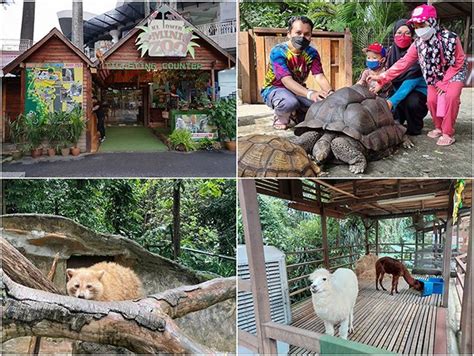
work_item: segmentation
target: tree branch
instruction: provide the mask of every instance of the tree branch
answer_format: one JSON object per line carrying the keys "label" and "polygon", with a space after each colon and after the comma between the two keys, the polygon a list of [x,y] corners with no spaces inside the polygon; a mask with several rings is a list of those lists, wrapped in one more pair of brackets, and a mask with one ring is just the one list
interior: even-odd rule
{"label": "tree branch", "polygon": [[44,276],[40,270],[16,249],[4,238],[0,236],[0,259],[1,265],[7,275],[14,281],[25,286],[58,294],[62,294],[62,292],[49,280]]}
{"label": "tree branch", "polygon": [[1,311],[3,323],[2,342],[22,336],[62,337],[123,347],[137,353],[213,353],[210,349],[197,343],[182,333],[172,319],[194,311],[201,310],[221,301],[235,297],[235,283],[234,278],[218,279],[189,287],[182,287],[136,301],[100,302],[59,295],[26,287],[16,283],[1,269],[3,304]]}
{"label": "tree branch", "polygon": [[218,278],[193,286],[186,286],[180,287],[157,294],[149,296],[157,301],[160,309],[173,319],[181,317],[192,312],[201,310],[228,299],[235,298],[236,290],[236,280],[233,276],[228,278]]}

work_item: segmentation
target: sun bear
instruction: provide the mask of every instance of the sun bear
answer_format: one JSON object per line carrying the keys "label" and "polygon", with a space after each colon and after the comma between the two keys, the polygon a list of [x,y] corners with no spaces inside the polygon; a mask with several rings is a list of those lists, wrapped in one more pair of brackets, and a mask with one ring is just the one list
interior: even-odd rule
{"label": "sun bear", "polygon": [[67,291],[68,295],[89,300],[106,301],[131,300],[143,297],[142,284],[139,278],[131,269],[112,262],[101,262],[87,268],[69,269],[66,270],[67,278]]}

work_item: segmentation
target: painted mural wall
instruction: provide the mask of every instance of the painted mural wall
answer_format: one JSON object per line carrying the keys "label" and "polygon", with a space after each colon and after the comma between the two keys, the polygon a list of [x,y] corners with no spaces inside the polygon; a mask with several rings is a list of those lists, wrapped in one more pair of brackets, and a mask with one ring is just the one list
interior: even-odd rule
{"label": "painted mural wall", "polygon": [[28,63],[26,69],[26,86],[25,113],[31,112],[35,112],[39,114],[47,114],[48,112],[59,111],[69,112],[77,106],[82,107],[83,99],[83,64],[54,63]]}

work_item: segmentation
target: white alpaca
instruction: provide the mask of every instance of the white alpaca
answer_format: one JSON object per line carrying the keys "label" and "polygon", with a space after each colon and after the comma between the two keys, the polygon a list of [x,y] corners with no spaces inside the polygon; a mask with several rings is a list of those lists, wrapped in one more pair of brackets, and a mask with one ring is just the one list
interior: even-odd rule
{"label": "white alpaca", "polygon": [[310,287],[313,305],[316,315],[320,317],[324,322],[326,334],[334,335],[334,326],[340,322],[340,327],[339,334],[341,338],[347,339],[348,333],[353,331],[353,311],[356,301],[358,293],[358,283],[356,275],[352,270],[345,268],[339,268],[332,275],[327,269],[317,269],[308,277],[312,283]]}

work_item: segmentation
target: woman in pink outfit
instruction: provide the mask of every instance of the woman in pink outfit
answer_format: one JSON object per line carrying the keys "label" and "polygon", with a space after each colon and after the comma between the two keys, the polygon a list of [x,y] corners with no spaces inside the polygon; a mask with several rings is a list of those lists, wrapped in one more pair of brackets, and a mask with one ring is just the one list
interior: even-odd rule
{"label": "woman in pink outfit", "polygon": [[414,9],[409,22],[413,23],[418,37],[409,48],[406,54],[385,72],[368,78],[372,80],[378,80],[378,85],[371,90],[376,93],[387,83],[402,74],[418,61],[422,70],[423,75],[428,87],[427,104],[434,123],[435,129],[429,132],[428,136],[432,138],[438,138],[437,145],[446,146],[454,143],[454,126],[459,111],[461,91],[464,85],[467,73],[467,64],[465,55],[458,35],[445,29],[440,29],[438,25],[436,10],[432,5],[421,5]]}

